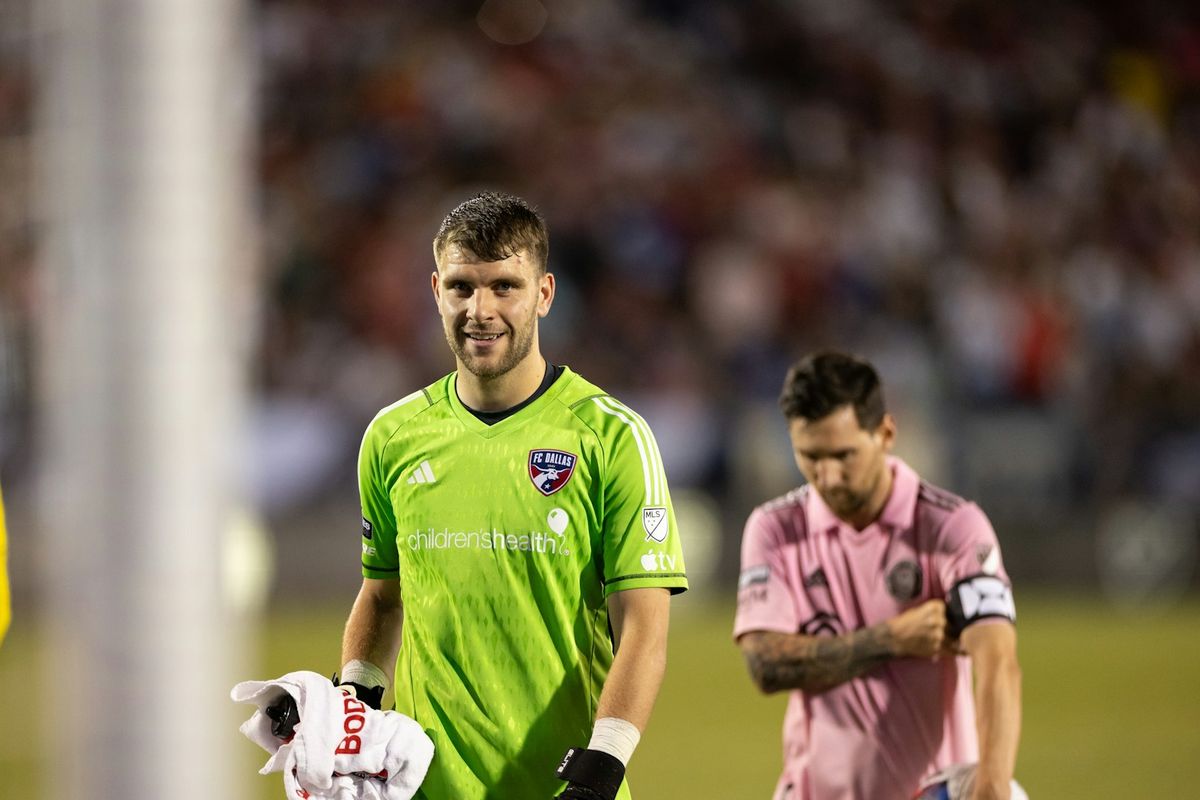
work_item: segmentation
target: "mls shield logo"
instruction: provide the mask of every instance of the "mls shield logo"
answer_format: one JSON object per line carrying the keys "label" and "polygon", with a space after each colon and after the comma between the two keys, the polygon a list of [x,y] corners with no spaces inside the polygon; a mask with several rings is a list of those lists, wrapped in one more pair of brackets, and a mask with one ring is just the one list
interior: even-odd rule
{"label": "mls shield logo", "polygon": [[530,450],[528,463],[530,479],[535,487],[544,495],[549,496],[560,490],[571,479],[577,460],[577,455],[557,450]]}
{"label": "mls shield logo", "polygon": [[669,533],[669,526],[667,519],[666,507],[644,507],[642,514],[643,526],[647,534],[646,541],[652,540],[659,543],[665,542]]}

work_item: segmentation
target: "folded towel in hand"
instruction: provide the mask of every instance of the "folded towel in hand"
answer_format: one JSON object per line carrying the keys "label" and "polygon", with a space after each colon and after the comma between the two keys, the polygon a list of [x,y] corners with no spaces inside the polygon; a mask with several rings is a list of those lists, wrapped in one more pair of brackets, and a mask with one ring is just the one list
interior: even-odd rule
{"label": "folded towel in hand", "polygon": [[[258,708],[239,730],[271,755],[259,773],[283,772],[288,797],[335,800],[411,800],[425,776],[433,756],[433,743],[418,723],[403,714],[372,709],[316,672],[298,671],[271,681],[245,681],[232,688],[231,697],[234,701],[253,703]],[[290,739],[280,739],[271,732],[275,722],[266,710],[284,700],[286,694],[294,700],[299,720]]]}

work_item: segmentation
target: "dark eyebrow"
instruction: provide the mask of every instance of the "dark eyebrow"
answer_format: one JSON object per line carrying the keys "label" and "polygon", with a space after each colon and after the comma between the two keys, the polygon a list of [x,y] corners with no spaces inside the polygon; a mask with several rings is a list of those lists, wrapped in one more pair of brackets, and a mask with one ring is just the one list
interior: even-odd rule
{"label": "dark eyebrow", "polygon": [[818,460],[823,457],[831,457],[840,459],[855,453],[858,448],[845,448],[838,450],[831,451],[813,450],[800,450],[799,452],[803,457],[814,460]]}

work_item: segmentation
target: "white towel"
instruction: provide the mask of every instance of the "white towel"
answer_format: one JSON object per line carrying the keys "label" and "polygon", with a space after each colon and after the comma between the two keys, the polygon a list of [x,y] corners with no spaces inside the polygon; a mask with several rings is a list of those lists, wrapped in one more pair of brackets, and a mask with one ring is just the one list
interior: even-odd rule
{"label": "white towel", "polygon": [[[914,800],[923,800],[923,798],[949,798],[949,800],[964,800],[970,796],[973,790],[977,765],[973,762],[965,762],[951,765],[922,781]],[[1028,795],[1015,779],[1010,782],[1011,800],[1028,800]]]}
{"label": "white towel", "polygon": [[[433,756],[433,743],[418,723],[401,713],[375,711],[334,686],[327,678],[310,671],[291,672],[273,681],[245,681],[232,688],[231,697],[234,701],[254,703],[258,709],[240,728],[243,734],[272,755],[259,773],[283,772],[288,797],[336,800],[411,800],[425,776]],[[291,740],[284,743],[271,733],[272,722],[264,710],[287,692],[295,699],[300,721]]]}

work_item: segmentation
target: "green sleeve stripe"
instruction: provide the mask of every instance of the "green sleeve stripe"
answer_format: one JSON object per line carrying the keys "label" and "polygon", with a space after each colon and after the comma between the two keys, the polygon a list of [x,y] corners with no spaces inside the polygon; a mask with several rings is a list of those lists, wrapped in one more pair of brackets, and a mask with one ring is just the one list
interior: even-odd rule
{"label": "green sleeve stripe", "polygon": [[383,568],[370,565],[363,563],[361,568],[365,571],[393,575],[399,575],[399,568]]}
{"label": "green sleeve stripe", "polygon": [[595,397],[593,401],[603,412],[615,417],[629,427],[641,458],[643,475],[645,483],[645,506],[660,507],[665,505],[665,477],[659,459],[657,446],[645,422],[636,414],[610,397]]}

